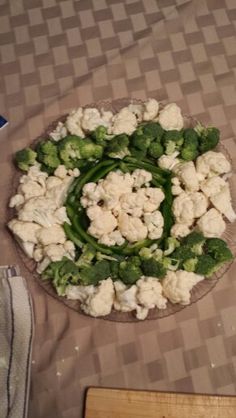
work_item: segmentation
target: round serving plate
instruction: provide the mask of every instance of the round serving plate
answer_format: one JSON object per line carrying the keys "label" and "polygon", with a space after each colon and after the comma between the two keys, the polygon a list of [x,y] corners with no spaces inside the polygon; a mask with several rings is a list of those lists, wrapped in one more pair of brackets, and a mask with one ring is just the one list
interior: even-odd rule
{"label": "round serving plate", "polygon": [[[150,309],[146,319],[160,319],[172,315],[198,301],[211,291],[228,270],[233,262],[225,264],[221,269],[210,278],[200,282],[195,286],[191,292],[191,301],[190,305],[173,304],[168,301],[167,308],[163,310],[155,309]],[[43,281],[40,276],[36,271],[36,262],[27,257],[15,240],[14,241],[22,262],[29,272],[34,280],[50,295],[61,302],[65,305],[81,314],[86,315],[80,308],[80,302],[75,300],[70,300],[64,297],[58,296],[50,281]],[[143,104],[142,100],[125,98],[112,101],[101,101],[84,106],[84,108],[89,108],[94,107],[100,110],[102,109],[116,113],[124,107],[131,103],[136,104]],[[236,208],[236,170],[230,157],[225,147],[220,143],[215,150],[222,152],[231,163],[232,167],[232,174],[229,181],[233,207]],[[104,319],[119,322],[138,322],[134,312],[121,312],[113,310],[110,314],[100,319]],[[236,235],[236,222],[233,224],[227,221],[227,227],[222,237],[227,243],[236,258],[236,245],[235,241]],[[33,141],[32,145],[36,144],[41,138],[47,138],[50,132],[55,129],[59,121],[65,122],[67,115],[64,115],[49,125],[45,132]],[[184,114],[184,127],[193,127],[198,123],[197,119]],[[19,178],[23,173],[16,169],[14,175],[14,180],[11,195],[15,194],[19,183]],[[9,212],[9,220],[13,218],[15,212],[11,209]],[[161,108],[166,104],[161,102],[160,106]]]}

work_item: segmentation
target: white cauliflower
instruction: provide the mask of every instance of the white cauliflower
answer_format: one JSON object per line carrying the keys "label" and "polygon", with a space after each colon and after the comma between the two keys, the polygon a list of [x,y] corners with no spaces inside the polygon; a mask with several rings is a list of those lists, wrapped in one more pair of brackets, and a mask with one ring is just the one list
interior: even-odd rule
{"label": "white cauliflower", "polygon": [[236,214],[232,206],[230,191],[228,185],[224,187],[223,187],[221,191],[218,193],[210,197],[211,202],[217,210],[225,216],[230,222],[234,222],[236,219]]}
{"label": "white cauliflower", "polygon": [[137,293],[137,289],[136,285],[132,285],[132,286],[128,288],[123,282],[119,281],[115,281],[114,283],[115,293],[114,308],[119,311],[125,312],[129,312],[135,310],[137,307],[137,299],[136,297]]}
{"label": "white cauliflower", "polygon": [[99,217],[95,217],[90,224],[88,231],[91,235],[97,238],[99,238],[106,234],[108,234],[113,231],[117,226],[117,221],[114,215],[109,211],[104,211],[102,210]]}
{"label": "white cauliflower", "polygon": [[116,210],[119,214],[120,210],[121,210],[126,213],[135,217],[141,217],[143,213],[143,210],[144,202],[148,200],[145,194],[145,189],[140,189],[136,192],[130,193],[125,193],[121,195],[119,203],[120,207],[117,204]]}
{"label": "white cauliflower", "polygon": [[67,215],[66,208],[67,207],[63,206],[59,208],[54,212],[55,223],[64,224],[62,223],[67,222],[69,225],[70,223],[70,221]]}
{"label": "white cauliflower", "polygon": [[202,216],[207,210],[209,203],[207,198],[203,193],[199,192],[192,192],[194,193],[190,193],[189,195],[193,203],[194,218],[198,218]]}
{"label": "white cauliflower", "polygon": [[156,118],[159,110],[159,103],[154,99],[149,99],[144,103],[144,107],[143,120],[146,121],[150,121]]}
{"label": "white cauliflower", "polygon": [[92,285],[85,286],[81,285],[77,286],[78,285],[68,285],[66,288],[65,292],[65,296],[69,299],[74,300],[79,300],[80,302],[84,302],[88,299],[87,298],[92,296],[95,292],[95,287]]}
{"label": "white cauliflower", "polygon": [[231,171],[231,167],[230,163],[224,155],[223,153],[219,152],[212,151],[208,151],[197,158],[196,163],[196,168],[198,173],[203,175],[205,177],[211,177],[215,175],[219,175],[221,174],[228,173]]}
{"label": "white cauliflower", "polygon": [[194,220],[194,205],[192,200],[189,194],[185,192],[183,192],[174,199],[172,207],[175,218],[177,222],[181,224],[182,223],[191,226]]}
{"label": "white cauliflower", "polygon": [[44,255],[43,251],[43,247],[39,245],[37,245],[34,250],[33,257],[36,262],[38,262],[42,261]]}
{"label": "white cauliflower", "polygon": [[145,190],[145,194],[148,198],[148,200],[144,202],[143,209],[144,207],[144,212],[152,212],[159,208],[159,207],[161,203],[165,198],[165,196],[163,192],[160,188],[154,188],[148,187],[143,190]]}
{"label": "white cauliflower", "polygon": [[56,127],[49,135],[55,142],[57,142],[63,138],[67,136],[67,129],[65,125],[61,122],[58,122],[57,126]]}
{"label": "white cauliflower", "polygon": [[137,120],[140,124],[141,121],[142,123],[143,117],[144,106],[141,104],[134,104],[132,103],[128,105],[128,110],[134,114],[136,116]]}
{"label": "white cauliflower", "polygon": [[81,305],[82,310],[89,315],[96,317],[101,316],[106,316],[111,312],[113,304],[115,293],[114,289],[113,282],[110,278],[102,281],[95,289],[94,293],[91,293],[85,301]]}
{"label": "white cauliflower", "polygon": [[173,303],[178,303],[183,305],[187,305],[190,303],[191,291],[194,286],[198,283],[204,279],[204,276],[198,275],[194,273],[181,270],[175,272],[171,271],[168,271],[165,277],[162,282],[163,290],[164,295]]}
{"label": "white cauliflower", "polygon": [[72,135],[76,135],[82,137],[82,139],[85,135],[83,131],[81,126],[81,122],[83,115],[83,110],[80,106],[80,108],[72,110],[66,120],[65,125],[67,129]]}
{"label": "white cauliflower", "polygon": [[180,152],[176,151],[174,153],[170,155],[166,155],[164,154],[158,159],[157,163],[160,168],[171,170],[181,161],[176,157],[180,154],[178,153]]}
{"label": "white cauliflower", "polygon": [[9,205],[10,208],[14,208],[15,207],[17,209],[23,204],[25,199],[24,200],[24,196],[18,193],[16,195],[12,196],[10,200]]}
{"label": "white cauliflower", "polygon": [[107,118],[107,116],[105,113],[105,118],[103,119],[98,109],[94,108],[87,108],[83,110],[83,115],[81,119],[81,125],[83,130],[87,132],[94,131],[97,127],[102,125],[107,127],[110,126],[111,122],[111,117]]}
{"label": "white cauliflower", "polygon": [[145,213],[144,216],[144,221],[146,226],[148,230],[148,237],[151,239],[157,239],[161,237],[163,232],[164,220],[162,215],[160,211],[157,210],[152,213]]}
{"label": "white cauliflower", "polygon": [[136,285],[138,290],[137,294],[136,298],[137,296],[138,303],[147,308],[150,309],[157,307],[159,309],[164,309],[166,308],[167,300],[163,295],[162,290],[162,286],[160,282],[155,278],[151,277],[143,277],[137,281]]}
{"label": "white cauliflower", "polygon": [[24,241],[17,240],[20,246],[23,250],[24,252],[29,258],[33,258],[34,252],[35,244],[31,242],[22,242]]}
{"label": "white cauliflower", "polygon": [[200,190],[199,189],[199,183],[196,170],[193,161],[188,161],[190,162],[183,162],[179,163],[173,167],[173,170],[180,180],[184,185],[187,190],[192,192]]}
{"label": "white cauliflower", "polygon": [[173,225],[171,229],[171,236],[178,238],[182,238],[186,236],[190,233],[190,229],[188,225],[183,223],[177,223]]}
{"label": "white cauliflower", "polygon": [[8,224],[9,228],[18,239],[24,242],[28,242],[37,243],[37,233],[41,228],[41,226],[36,224],[37,223],[29,222],[23,222],[19,220],[15,219],[12,219]]}
{"label": "white cauliflower", "polygon": [[113,134],[117,135],[120,134],[125,133],[129,135],[133,133],[137,126],[137,121],[136,116],[127,108],[129,107],[125,107],[119,111],[113,118],[113,125],[111,129]]}
{"label": "white cauliflower", "polygon": [[70,259],[74,259],[75,255],[75,248],[73,244],[71,247],[72,242],[71,241],[67,241],[63,244],[65,245],[59,244],[50,244],[44,247],[43,250],[43,255],[49,258],[52,262],[59,261],[64,257],[66,257]]}
{"label": "white cauliflower", "polygon": [[29,222],[34,222],[45,227],[49,227],[53,225],[55,221],[54,216],[54,211],[56,210],[57,206],[55,202],[42,196],[43,197],[35,197],[25,202],[25,203],[21,208],[18,213],[18,219],[22,221]]}
{"label": "white cauliflower", "polygon": [[226,229],[226,225],[220,212],[214,208],[212,208],[209,210],[198,220],[197,225],[199,229],[205,237],[220,237]]}
{"label": "white cauliflower", "polygon": [[125,213],[121,213],[118,219],[118,223],[119,229],[121,233],[129,242],[133,242],[140,241],[146,238],[148,233],[148,230],[146,225],[144,225],[140,218],[136,217],[129,216],[129,215]]}
{"label": "white cauliflower", "polygon": [[62,180],[65,178],[66,178],[68,172],[67,171],[66,167],[63,165],[59,165],[54,172],[54,176],[55,176]]}
{"label": "white cauliflower", "polygon": [[163,129],[168,130],[166,131],[173,130],[180,130],[183,128],[184,124],[183,118],[181,113],[181,109],[174,103],[171,103],[167,105],[160,111],[158,120]]}
{"label": "white cauliflower", "polygon": [[37,273],[42,274],[43,271],[48,267],[51,262],[51,260],[47,257],[43,258],[37,265],[37,270],[36,268]]}
{"label": "white cauliflower", "polygon": [[214,176],[200,183],[200,188],[207,197],[210,197],[221,192],[223,188],[225,188],[227,185],[226,181],[224,180],[220,177],[216,176]]}
{"label": "white cauliflower", "polygon": [[112,246],[116,245],[120,246],[124,244],[125,240],[121,234],[120,231],[116,230],[114,230],[108,234],[104,234],[99,240],[100,243],[108,246]]}
{"label": "white cauliflower", "polygon": [[50,244],[63,244],[66,242],[66,238],[64,230],[60,225],[55,225],[48,227],[44,228],[40,228],[36,233],[39,244],[40,243],[44,246],[46,246]]}
{"label": "white cauliflower", "polygon": [[133,186],[133,187],[138,188],[139,188],[144,185],[145,185],[151,181],[152,179],[152,174],[149,172],[143,169],[135,169],[132,174],[132,178],[134,179]]}
{"label": "white cauliflower", "polygon": [[[54,202],[58,208],[63,205],[66,199],[69,187],[72,183],[73,181],[73,177],[71,176],[67,176],[67,177],[60,181],[57,186],[47,189],[45,196]],[[59,181],[59,180],[56,176],[55,178]]]}

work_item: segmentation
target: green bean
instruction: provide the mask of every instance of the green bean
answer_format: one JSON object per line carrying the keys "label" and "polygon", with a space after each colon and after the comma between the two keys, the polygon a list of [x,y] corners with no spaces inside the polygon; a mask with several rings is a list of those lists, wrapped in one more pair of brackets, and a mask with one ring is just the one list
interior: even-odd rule
{"label": "green bean", "polygon": [[80,241],[80,240],[75,233],[69,224],[65,222],[63,225],[64,230],[67,238],[73,242],[77,247],[82,248],[83,246],[83,242]]}

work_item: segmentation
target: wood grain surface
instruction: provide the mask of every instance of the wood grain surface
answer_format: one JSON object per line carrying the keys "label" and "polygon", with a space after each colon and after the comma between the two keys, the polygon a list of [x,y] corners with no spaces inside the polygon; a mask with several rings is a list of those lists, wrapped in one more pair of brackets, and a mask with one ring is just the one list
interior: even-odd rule
{"label": "wood grain surface", "polygon": [[236,397],[216,396],[201,395],[181,394],[160,392],[123,390],[96,388],[90,388],[87,393],[85,418],[207,418],[236,418]]}

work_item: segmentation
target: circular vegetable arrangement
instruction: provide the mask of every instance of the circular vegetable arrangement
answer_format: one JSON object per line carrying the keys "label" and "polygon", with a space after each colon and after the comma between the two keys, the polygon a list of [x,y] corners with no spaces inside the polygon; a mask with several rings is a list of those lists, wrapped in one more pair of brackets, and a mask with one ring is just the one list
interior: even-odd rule
{"label": "circular vegetable arrangement", "polygon": [[161,108],[155,98],[143,103],[130,103],[115,114],[111,112],[94,108],[78,109],[71,112],[64,123],[60,122],[48,138],[39,141],[35,149],[27,148],[17,152],[16,159],[19,168],[27,173],[20,178],[17,194],[12,197],[9,206],[16,208],[16,216],[7,224],[26,254],[37,262],[37,270],[43,280],[50,281],[60,296],[80,301],[80,307],[86,313],[93,316],[107,316],[113,311],[134,312],[138,319],[145,319],[151,309],[166,310],[169,303],[184,305],[190,304],[192,287],[212,275],[233,258],[232,252],[221,237],[225,230],[227,221],[234,222],[236,216],[232,207],[228,180],[232,167],[224,154],[213,150],[219,142],[219,129],[212,127],[206,128],[199,124],[193,127],[184,127],[184,119],[178,106],[172,103]]}

